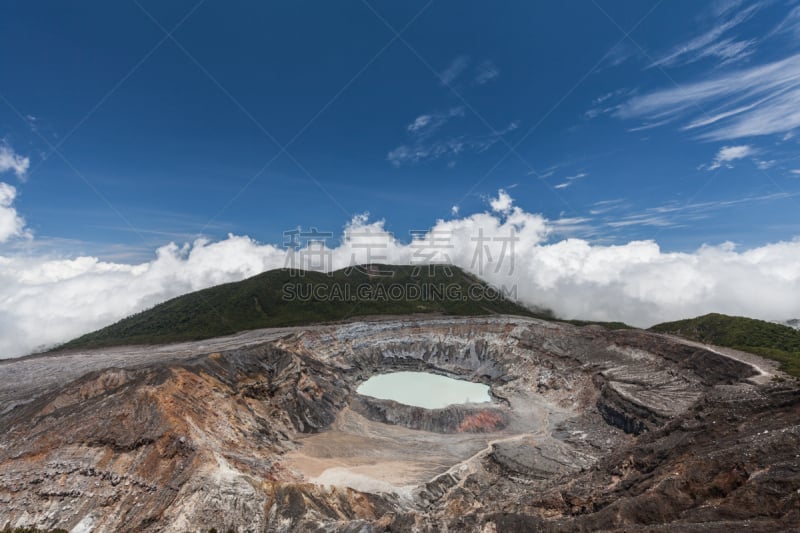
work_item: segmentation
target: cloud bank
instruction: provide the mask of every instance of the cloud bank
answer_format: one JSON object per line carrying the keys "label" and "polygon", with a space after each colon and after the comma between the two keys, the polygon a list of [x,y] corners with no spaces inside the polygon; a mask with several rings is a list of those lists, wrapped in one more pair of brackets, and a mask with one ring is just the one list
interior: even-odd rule
{"label": "cloud bank", "polygon": [[[731,243],[703,247],[690,253],[664,253],[654,241],[636,241],[617,246],[599,246],[577,238],[553,242],[550,237],[558,232],[558,223],[516,207],[508,193],[503,191],[489,201],[491,210],[448,220],[438,220],[428,233],[409,243],[396,240],[384,230],[384,221],[370,221],[366,215],[357,216],[345,226],[341,242],[330,251],[330,268],[336,269],[367,261],[406,264],[419,262],[421,248],[435,251],[424,256],[434,262],[450,261],[498,286],[515,287],[521,303],[552,308],[560,317],[601,320],[621,320],[639,327],[713,311],[769,319],[784,319],[800,316],[800,238],[739,252]],[[184,293],[226,282],[241,280],[267,270],[287,266],[287,254],[283,248],[257,242],[245,236],[231,235],[217,242],[202,239],[183,245],[169,244],[158,249],[152,261],[133,265],[100,261],[93,257],[61,258],[0,255],[0,357],[17,356],[67,340]],[[382,247],[369,250],[351,236],[366,235]],[[299,250],[299,261],[308,250]]]}

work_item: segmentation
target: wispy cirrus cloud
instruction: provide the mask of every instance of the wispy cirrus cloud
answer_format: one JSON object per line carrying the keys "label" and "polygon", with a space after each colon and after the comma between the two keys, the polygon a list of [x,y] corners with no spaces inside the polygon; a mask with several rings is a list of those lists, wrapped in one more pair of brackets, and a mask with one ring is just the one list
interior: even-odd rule
{"label": "wispy cirrus cloud", "polygon": [[494,64],[493,62],[487,60],[478,65],[475,70],[474,83],[478,85],[483,85],[492,81],[498,77],[500,73],[498,68]]}
{"label": "wispy cirrus cloud", "polygon": [[776,35],[780,35],[794,37],[800,37],[800,5],[794,7],[780,23],[770,32],[770,36]]}
{"label": "wispy cirrus cloud", "polygon": [[757,43],[756,39],[740,39],[730,34],[733,30],[752,17],[762,6],[762,2],[754,3],[741,10],[736,11],[740,4],[734,2],[712,11],[710,18],[714,21],[714,26],[700,34],[693,37],[677,46],[667,53],[650,64],[648,68],[659,67],[673,67],[693,63],[706,58],[712,58],[722,65],[738,61],[750,56],[754,51]]}
{"label": "wispy cirrus cloud", "polygon": [[625,199],[620,198],[616,199],[598,201],[593,203],[589,212],[592,215],[599,215],[608,213],[615,210],[619,209],[624,205]]}
{"label": "wispy cirrus cloud", "polygon": [[622,228],[630,226],[643,226],[666,227],[673,227],[679,224],[668,217],[646,214],[637,214],[635,215],[630,215],[618,220],[607,222],[607,225],[613,228]]}
{"label": "wispy cirrus cloud", "polygon": [[459,106],[452,108],[445,112],[425,114],[417,116],[406,128],[409,133],[419,136],[429,136],[441,127],[445,125],[451,118],[464,116],[464,108]]}
{"label": "wispy cirrus cloud", "polygon": [[602,115],[612,114],[620,109],[621,103],[625,101],[626,96],[628,97],[633,94],[633,91],[623,88],[605,93],[593,99],[591,106],[588,110],[584,112],[584,117],[590,120]]}
{"label": "wispy cirrus cloud", "polygon": [[[600,223],[614,229],[618,229],[636,226],[647,226],[663,228],[687,226],[690,222],[708,218],[716,212],[738,206],[756,203],[765,203],[790,199],[798,195],[784,192],[770,194],[752,195],[747,195],[737,198],[721,199],[702,202],[695,202],[683,203],[674,201],[636,211],[621,212],[596,219]],[[596,214],[606,213],[614,209],[605,210],[601,209],[596,211]]]}
{"label": "wispy cirrus cloud", "polygon": [[580,235],[594,235],[598,231],[590,217],[563,217],[555,219],[549,221],[551,227],[551,234],[560,236],[573,237]]}
{"label": "wispy cirrus cloud", "polygon": [[442,128],[451,120],[455,118],[461,118],[465,115],[463,107],[456,107],[444,112],[431,113],[420,115],[413,120],[405,129],[412,140],[395,148],[388,152],[387,160],[396,167],[428,160],[447,159],[450,166],[454,165],[458,157],[466,153],[481,153],[502,140],[502,136],[516,129],[518,125],[517,121],[512,122],[506,127],[501,130],[492,132],[487,135],[459,135],[437,136]]}
{"label": "wispy cirrus cloud", "polygon": [[607,241],[611,235],[635,233],[643,228],[657,229],[680,228],[691,226],[701,220],[713,218],[725,210],[745,205],[787,201],[797,197],[797,193],[778,192],[767,194],[750,194],[739,197],[690,202],[671,201],[647,207],[634,207],[628,200],[621,198],[600,201],[592,203],[587,213],[571,217],[551,220],[550,224],[558,228],[557,234],[564,236],[590,238],[595,242]]}
{"label": "wispy cirrus cloud", "polygon": [[800,126],[800,83],[800,53],[781,60],[731,72],[700,81],[632,97],[615,112],[616,116],[623,119],[638,119],[663,124],[683,120],[682,130],[694,132],[700,140],[720,141],[774,134],[786,134]]}
{"label": "wispy cirrus cloud", "polygon": [[617,67],[630,60],[641,56],[641,50],[635,45],[627,40],[623,40],[618,42],[609,49],[608,49],[596,71],[599,72],[611,68]]}
{"label": "wispy cirrus cloud", "polygon": [[569,176],[568,175],[565,179],[569,181],[573,181],[579,179],[584,178],[589,176],[589,173],[585,172],[579,172],[579,173]]}
{"label": "wispy cirrus cloud", "polygon": [[556,189],[564,189],[570,187],[573,183],[575,181],[589,176],[589,174],[585,172],[580,172],[570,176],[565,177],[563,182],[558,184],[553,187]]}
{"label": "wispy cirrus cloud", "polygon": [[484,85],[496,79],[499,75],[500,71],[493,61],[487,59],[474,65],[471,57],[467,55],[460,55],[453,59],[448,66],[439,75],[441,85],[448,87],[455,84],[461,79],[465,77],[475,85]]}
{"label": "wispy cirrus cloud", "polygon": [[399,146],[387,153],[387,160],[396,167],[404,165],[447,158],[449,166],[453,166],[458,158],[467,153],[480,153],[485,151],[502,140],[502,136],[518,128],[518,122],[512,122],[507,127],[484,136],[471,136],[463,135],[438,139],[417,138],[413,143]]}
{"label": "wispy cirrus cloud", "polygon": [[448,67],[440,73],[440,80],[442,85],[450,85],[454,83],[468,67],[470,63],[470,57],[466,55],[461,55],[452,60]]}
{"label": "wispy cirrus cloud", "polygon": [[707,212],[757,202],[766,202],[791,198],[798,195],[785,192],[775,193],[758,195],[748,195],[738,198],[723,200],[716,200],[704,202],[694,202],[683,204],[674,202],[651,208],[648,210],[658,213],[694,213]]}
{"label": "wispy cirrus cloud", "polygon": [[598,204],[588,212],[592,215],[591,226],[599,229],[596,234],[607,235],[612,232],[637,230],[635,228],[647,228],[668,229],[683,228],[696,225],[697,221],[713,218],[722,211],[740,206],[757,203],[763,204],[790,200],[798,195],[779,191],[779,193],[746,195],[738,198],[720,199],[702,202],[693,202],[685,203],[674,201],[640,209],[633,209],[622,200],[613,200]]}

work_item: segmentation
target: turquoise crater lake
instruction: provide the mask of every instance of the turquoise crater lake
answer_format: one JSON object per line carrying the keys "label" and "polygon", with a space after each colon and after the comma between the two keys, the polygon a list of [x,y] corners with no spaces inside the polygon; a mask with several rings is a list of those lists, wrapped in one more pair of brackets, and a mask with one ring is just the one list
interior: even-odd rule
{"label": "turquoise crater lake", "polygon": [[358,394],[386,400],[392,400],[407,405],[431,409],[443,408],[454,404],[490,402],[489,387],[483,384],[470,382],[430,373],[404,371],[377,375],[372,377],[360,385],[357,389]]}

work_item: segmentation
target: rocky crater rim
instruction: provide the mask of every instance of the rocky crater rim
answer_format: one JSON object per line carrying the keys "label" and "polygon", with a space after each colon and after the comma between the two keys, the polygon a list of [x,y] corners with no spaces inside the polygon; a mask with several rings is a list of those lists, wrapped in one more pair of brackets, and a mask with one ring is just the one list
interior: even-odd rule
{"label": "rocky crater rim", "polygon": [[[721,435],[739,448],[738,428],[720,434],[718,427],[734,428],[752,419],[752,442],[771,446],[775,438],[796,459],[796,416],[792,396],[760,399],[759,386],[749,382],[764,365],[757,359],[733,358],[722,350],[641,331],[614,331],[506,317],[412,318],[263,331],[179,345],[58,354],[0,364],[5,377],[0,386],[0,452],[0,505],[9,524],[73,528],[88,515],[96,518],[95,531],[180,531],[204,529],[226,516],[225,528],[266,530],[268,524],[290,524],[293,531],[332,529],[344,522],[376,524],[374,530],[384,530],[383,517],[396,517],[395,530],[410,530],[416,520],[433,524],[452,519],[450,530],[464,530],[461,517],[474,513],[476,523],[507,505],[527,513],[555,513],[565,518],[602,511],[597,500],[617,516],[613,501],[624,487],[639,484],[623,497],[640,498],[621,511],[645,508],[660,494],[671,498],[673,483],[664,490],[644,490],[665,478],[654,468],[670,454],[669,477],[681,469],[685,458],[672,450]],[[427,409],[359,394],[359,386],[374,376],[400,371],[428,373],[485,386],[492,401]],[[707,479],[724,488],[727,480],[716,475],[717,449],[712,442],[699,462],[687,464],[692,473],[706,468]],[[760,415],[761,403],[784,409],[782,426]],[[744,401],[752,403],[747,411],[735,412]],[[694,497],[680,492],[680,505]]]}

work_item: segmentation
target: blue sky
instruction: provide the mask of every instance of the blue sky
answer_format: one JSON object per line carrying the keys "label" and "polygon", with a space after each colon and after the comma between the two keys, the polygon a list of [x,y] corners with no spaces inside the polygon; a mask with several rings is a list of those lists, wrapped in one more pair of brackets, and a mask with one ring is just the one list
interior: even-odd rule
{"label": "blue sky", "polygon": [[[412,263],[421,245],[434,247],[446,234],[448,254],[431,260],[452,262],[499,287],[512,288],[522,304],[549,308],[562,318],[624,321],[637,327],[714,312],[781,321],[800,316],[800,0],[504,2],[385,1],[224,3],[218,0],[50,2],[4,2],[0,8],[0,352],[0,358],[19,355],[72,338],[181,294],[289,265],[284,232],[299,228],[329,233],[330,269],[368,262]],[[375,258],[343,233],[373,233],[386,247]],[[488,236],[495,269],[475,264],[476,235]],[[499,267],[510,234],[516,238],[513,270]]]}
{"label": "blue sky", "polygon": [[800,147],[794,130],[800,123],[800,3],[787,1],[727,2],[668,1],[584,2],[299,2],[239,3],[143,0],[137,2],[4,2],[0,19],[0,137],[7,152],[30,161],[26,173],[0,175],[18,190],[14,205],[35,238],[1,245],[73,256],[87,253],[124,262],[150,258],[156,246],[206,236],[217,240],[231,233],[280,244],[283,231],[297,226],[337,232],[354,214],[368,212],[401,239],[437,221],[489,209],[487,199],[505,188],[527,212],[544,214],[557,230],[551,238],[577,237],[599,244],[620,244],[639,239],[655,239],[664,250],[686,251],[730,240],[748,248],[800,236]]}

